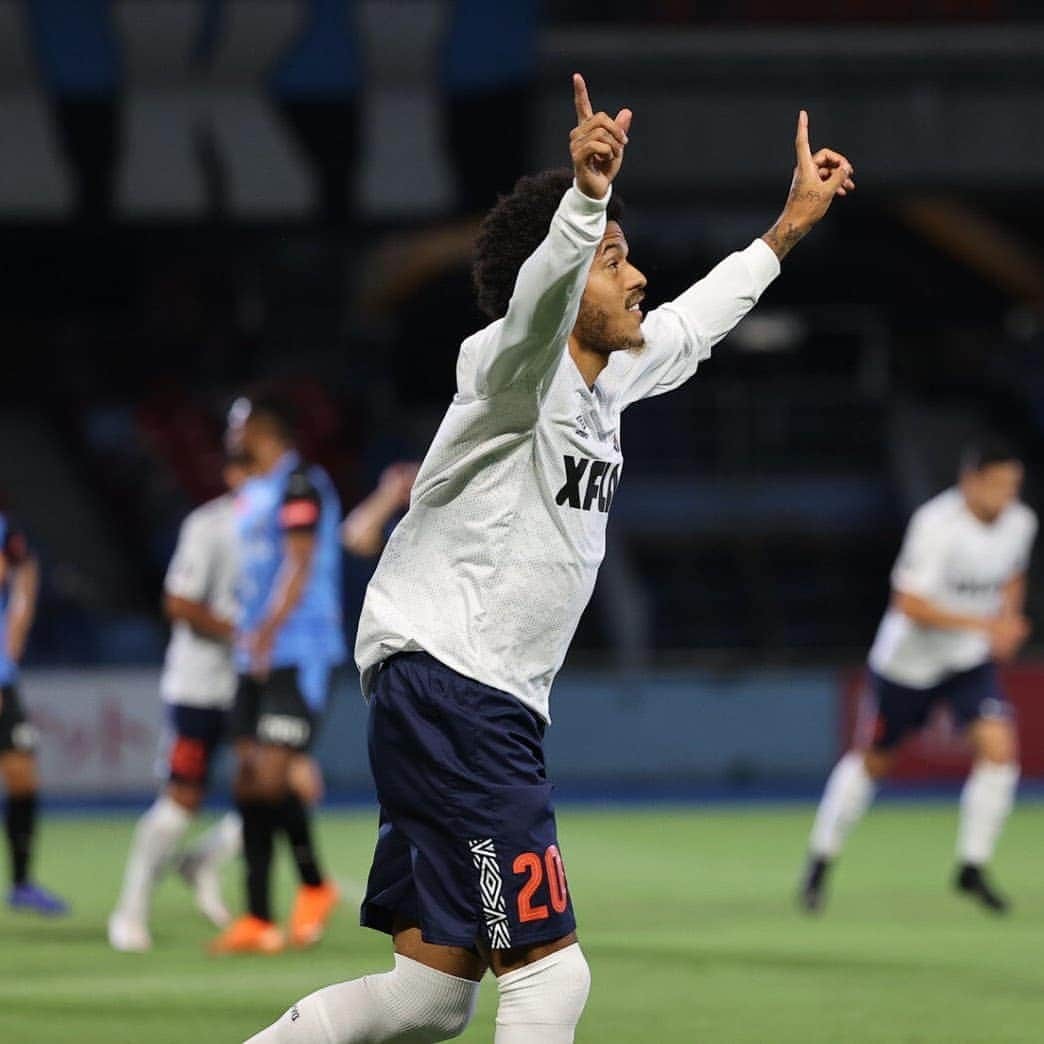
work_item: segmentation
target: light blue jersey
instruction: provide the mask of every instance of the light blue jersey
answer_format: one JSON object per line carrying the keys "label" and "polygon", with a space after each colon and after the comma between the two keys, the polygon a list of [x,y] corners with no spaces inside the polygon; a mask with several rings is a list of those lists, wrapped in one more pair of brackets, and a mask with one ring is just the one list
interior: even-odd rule
{"label": "light blue jersey", "polygon": [[314,532],[317,544],[309,578],[302,597],[276,635],[271,660],[272,668],[298,667],[301,691],[313,710],[322,710],[330,670],[344,661],[347,653],[343,630],[341,580],[342,565],[339,532],[341,513],[339,498],[327,473],[319,467],[303,465],[297,453],[288,451],[268,474],[250,479],[239,490],[236,503],[237,527],[240,544],[240,574],[237,592],[240,639],[237,649],[237,668],[244,674],[251,669],[245,639],[267,618],[276,583],[285,560],[284,543],[289,532]]}
{"label": "light blue jersey", "polygon": [[11,570],[24,562],[28,556],[28,548],[24,535],[17,529],[13,527],[10,520],[4,513],[0,512],[0,551],[3,555],[5,564],[4,576],[0,585],[0,686],[13,685],[18,679],[18,664],[8,655],[7,629],[11,584]]}

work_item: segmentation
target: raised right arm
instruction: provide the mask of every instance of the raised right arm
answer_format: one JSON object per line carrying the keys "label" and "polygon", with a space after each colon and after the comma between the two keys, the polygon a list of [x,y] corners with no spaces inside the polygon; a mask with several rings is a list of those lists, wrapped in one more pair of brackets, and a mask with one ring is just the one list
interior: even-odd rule
{"label": "raised right arm", "polygon": [[536,390],[556,367],[566,346],[568,337],[576,320],[591,263],[605,230],[605,211],[608,199],[598,200],[584,196],[574,184],[567,192],[553,218],[547,237],[520,268],[506,315],[466,343],[459,374],[465,381],[470,367],[473,395],[486,399],[511,388]]}
{"label": "raised right arm", "polygon": [[575,74],[573,84],[577,123],[569,139],[575,180],[552,219],[547,237],[520,268],[506,315],[466,342],[458,366],[458,383],[463,394],[486,398],[512,388],[537,391],[558,363],[577,316],[592,259],[604,233],[611,184],[620,169],[632,114],[625,108],[613,119],[603,112],[593,113],[583,78]]}

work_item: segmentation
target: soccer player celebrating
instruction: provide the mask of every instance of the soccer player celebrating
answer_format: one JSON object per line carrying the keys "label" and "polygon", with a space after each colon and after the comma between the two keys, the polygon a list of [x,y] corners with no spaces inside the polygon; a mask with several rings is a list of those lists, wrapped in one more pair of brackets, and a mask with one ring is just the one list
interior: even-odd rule
{"label": "soccer player celebrating", "polygon": [[[138,822],[127,863],[121,895],[107,925],[110,944],[122,952],[144,952],[152,947],[148,918],[151,895],[158,878],[167,868],[204,797],[213,757],[227,730],[227,717],[237,685],[232,653],[238,559],[234,492],[247,477],[242,462],[229,458],[224,477],[230,491],[192,511],[183,522],[164,584],[164,609],[173,626],[160,685],[172,732],[167,787]],[[218,868],[240,850],[239,818],[232,813],[221,820],[197,850],[184,858],[185,875],[195,886],[197,906],[211,920],[222,927],[229,919],[220,893]]]}
{"label": "soccer player celebrating", "polygon": [[318,940],[337,900],[337,886],[322,875],[314,847],[308,809],[291,784],[294,764],[310,748],[324,708],[332,670],[346,658],[341,609],[340,506],[335,489],[323,469],[305,465],[296,450],[294,424],[287,407],[277,398],[263,395],[237,401],[230,416],[230,438],[251,463],[252,476],[241,488],[236,507],[241,560],[237,658],[240,677],[233,713],[238,765],[234,789],[242,820],[249,913],[233,922],[212,946],[213,953],[275,952],[285,947],[285,933],[271,919],[270,872],[275,833],[285,832],[302,882],[289,923],[291,943],[307,947]]}
{"label": "soccer player celebrating", "polygon": [[604,549],[606,519],[622,473],[620,416],[629,404],[679,386],[748,311],[779,272],[779,261],[852,185],[849,161],[831,150],[810,151],[804,112],[797,123],[797,165],[787,206],[772,229],[673,301],[642,317],[646,279],[631,262],[612,187],[627,149],[632,113],[593,113],[584,80],[575,76],[576,127],[571,134],[572,171],[525,178],[486,217],[478,239],[475,278],[480,304],[493,321],[462,344],[457,365],[457,393],[419,471],[409,511],[391,536],[366,595],[355,652],[370,703],[370,753],[381,809],[381,824],[362,913],[362,923],[393,935],[395,970],[322,989],[299,1002],[253,1040],[262,1044],[353,1044],[357,1042],[448,1040],[465,1030],[487,967],[498,979],[497,1044],[561,1044],[571,1041],[588,994],[589,971],[578,941],[542,753],[550,687],[593,588]]}
{"label": "soccer player celebrating", "polygon": [[800,898],[810,913],[821,909],[828,871],[850,829],[869,808],[877,782],[889,774],[898,744],[908,733],[923,727],[934,704],[947,703],[957,723],[965,729],[974,750],[974,764],[961,795],[955,887],[993,911],[1004,912],[1009,904],[990,884],[984,872],[1013,803],[1018,776],[1017,744],[1010,706],[998,683],[996,663],[1013,659],[1031,631],[1023,612],[1026,571],[1038,523],[1034,512],[1018,499],[1024,470],[1016,454],[998,442],[986,441],[965,451],[958,485],[936,496],[914,512],[892,575],[893,596],[868,658],[877,707],[875,729],[868,749],[849,751],[835,767],[827,783],[812,829],[809,863]]}
{"label": "soccer player celebrating", "polygon": [[11,860],[11,887],[6,901],[11,908],[49,915],[59,915],[67,912],[67,903],[30,880],[29,871],[38,802],[38,784],[35,755],[36,731],[25,715],[16,686],[18,670],[35,615],[39,581],[38,564],[22,531],[14,526],[6,514],[0,511],[0,771],[7,794],[5,824]]}

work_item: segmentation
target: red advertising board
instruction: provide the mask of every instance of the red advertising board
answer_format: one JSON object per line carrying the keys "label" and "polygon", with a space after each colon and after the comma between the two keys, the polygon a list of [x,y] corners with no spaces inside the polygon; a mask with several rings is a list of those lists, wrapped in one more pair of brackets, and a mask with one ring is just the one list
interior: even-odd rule
{"label": "red advertising board", "polygon": [[[900,781],[946,781],[964,778],[970,763],[970,749],[943,705],[935,708],[925,729],[907,739],[899,751],[893,779]],[[1020,664],[1003,669],[1001,675],[1003,687],[1015,708],[1019,737],[1023,778],[1044,779],[1044,664]],[[841,728],[840,743],[844,750],[855,741],[866,741],[873,727],[874,711],[866,670],[855,670],[844,673],[841,681],[842,695],[840,720]]]}

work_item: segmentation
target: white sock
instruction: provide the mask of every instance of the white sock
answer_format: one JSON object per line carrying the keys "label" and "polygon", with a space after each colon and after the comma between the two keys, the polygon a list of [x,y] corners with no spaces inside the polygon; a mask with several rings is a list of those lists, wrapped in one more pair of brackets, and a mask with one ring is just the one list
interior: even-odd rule
{"label": "white sock", "polygon": [[862,752],[850,751],[836,765],[829,778],[819,805],[810,838],[810,852],[816,858],[831,859],[837,856],[849,831],[863,816],[871,804],[876,787],[866,770]]}
{"label": "white sock", "polygon": [[239,855],[242,849],[242,820],[237,812],[228,812],[190,845],[185,854],[186,859],[197,860],[207,866],[216,869]]}
{"label": "white sock", "polygon": [[147,921],[152,890],[159,873],[175,852],[191,821],[193,815],[166,795],[161,795],[138,821],[128,857],[123,884],[116,911],[123,916],[143,923]]}
{"label": "white sock", "polygon": [[957,847],[957,855],[960,862],[980,866],[988,862],[992,856],[1001,830],[1013,806],[1019,774],[1019,765],[979,761],[973,767],[962,790],[960,805],[960,819]]}
{"label": "white sock", "polygon": [[544,958],[498,978],[499,1002],[496,1023],[495,1044],[571,1044],[590,989],[590,971],[579,944],[575,943]]}
{"label": "white sock", "polygon": [[399,1044],[435,1044],[461,1035],[470,1020],[479,993],[479,983],[442,973],[396,953],[394,971],[338,984],[315,992],[292,1006],[276,1023],[249,1039],[248,1044],[378,1044],[395,1041]]}

